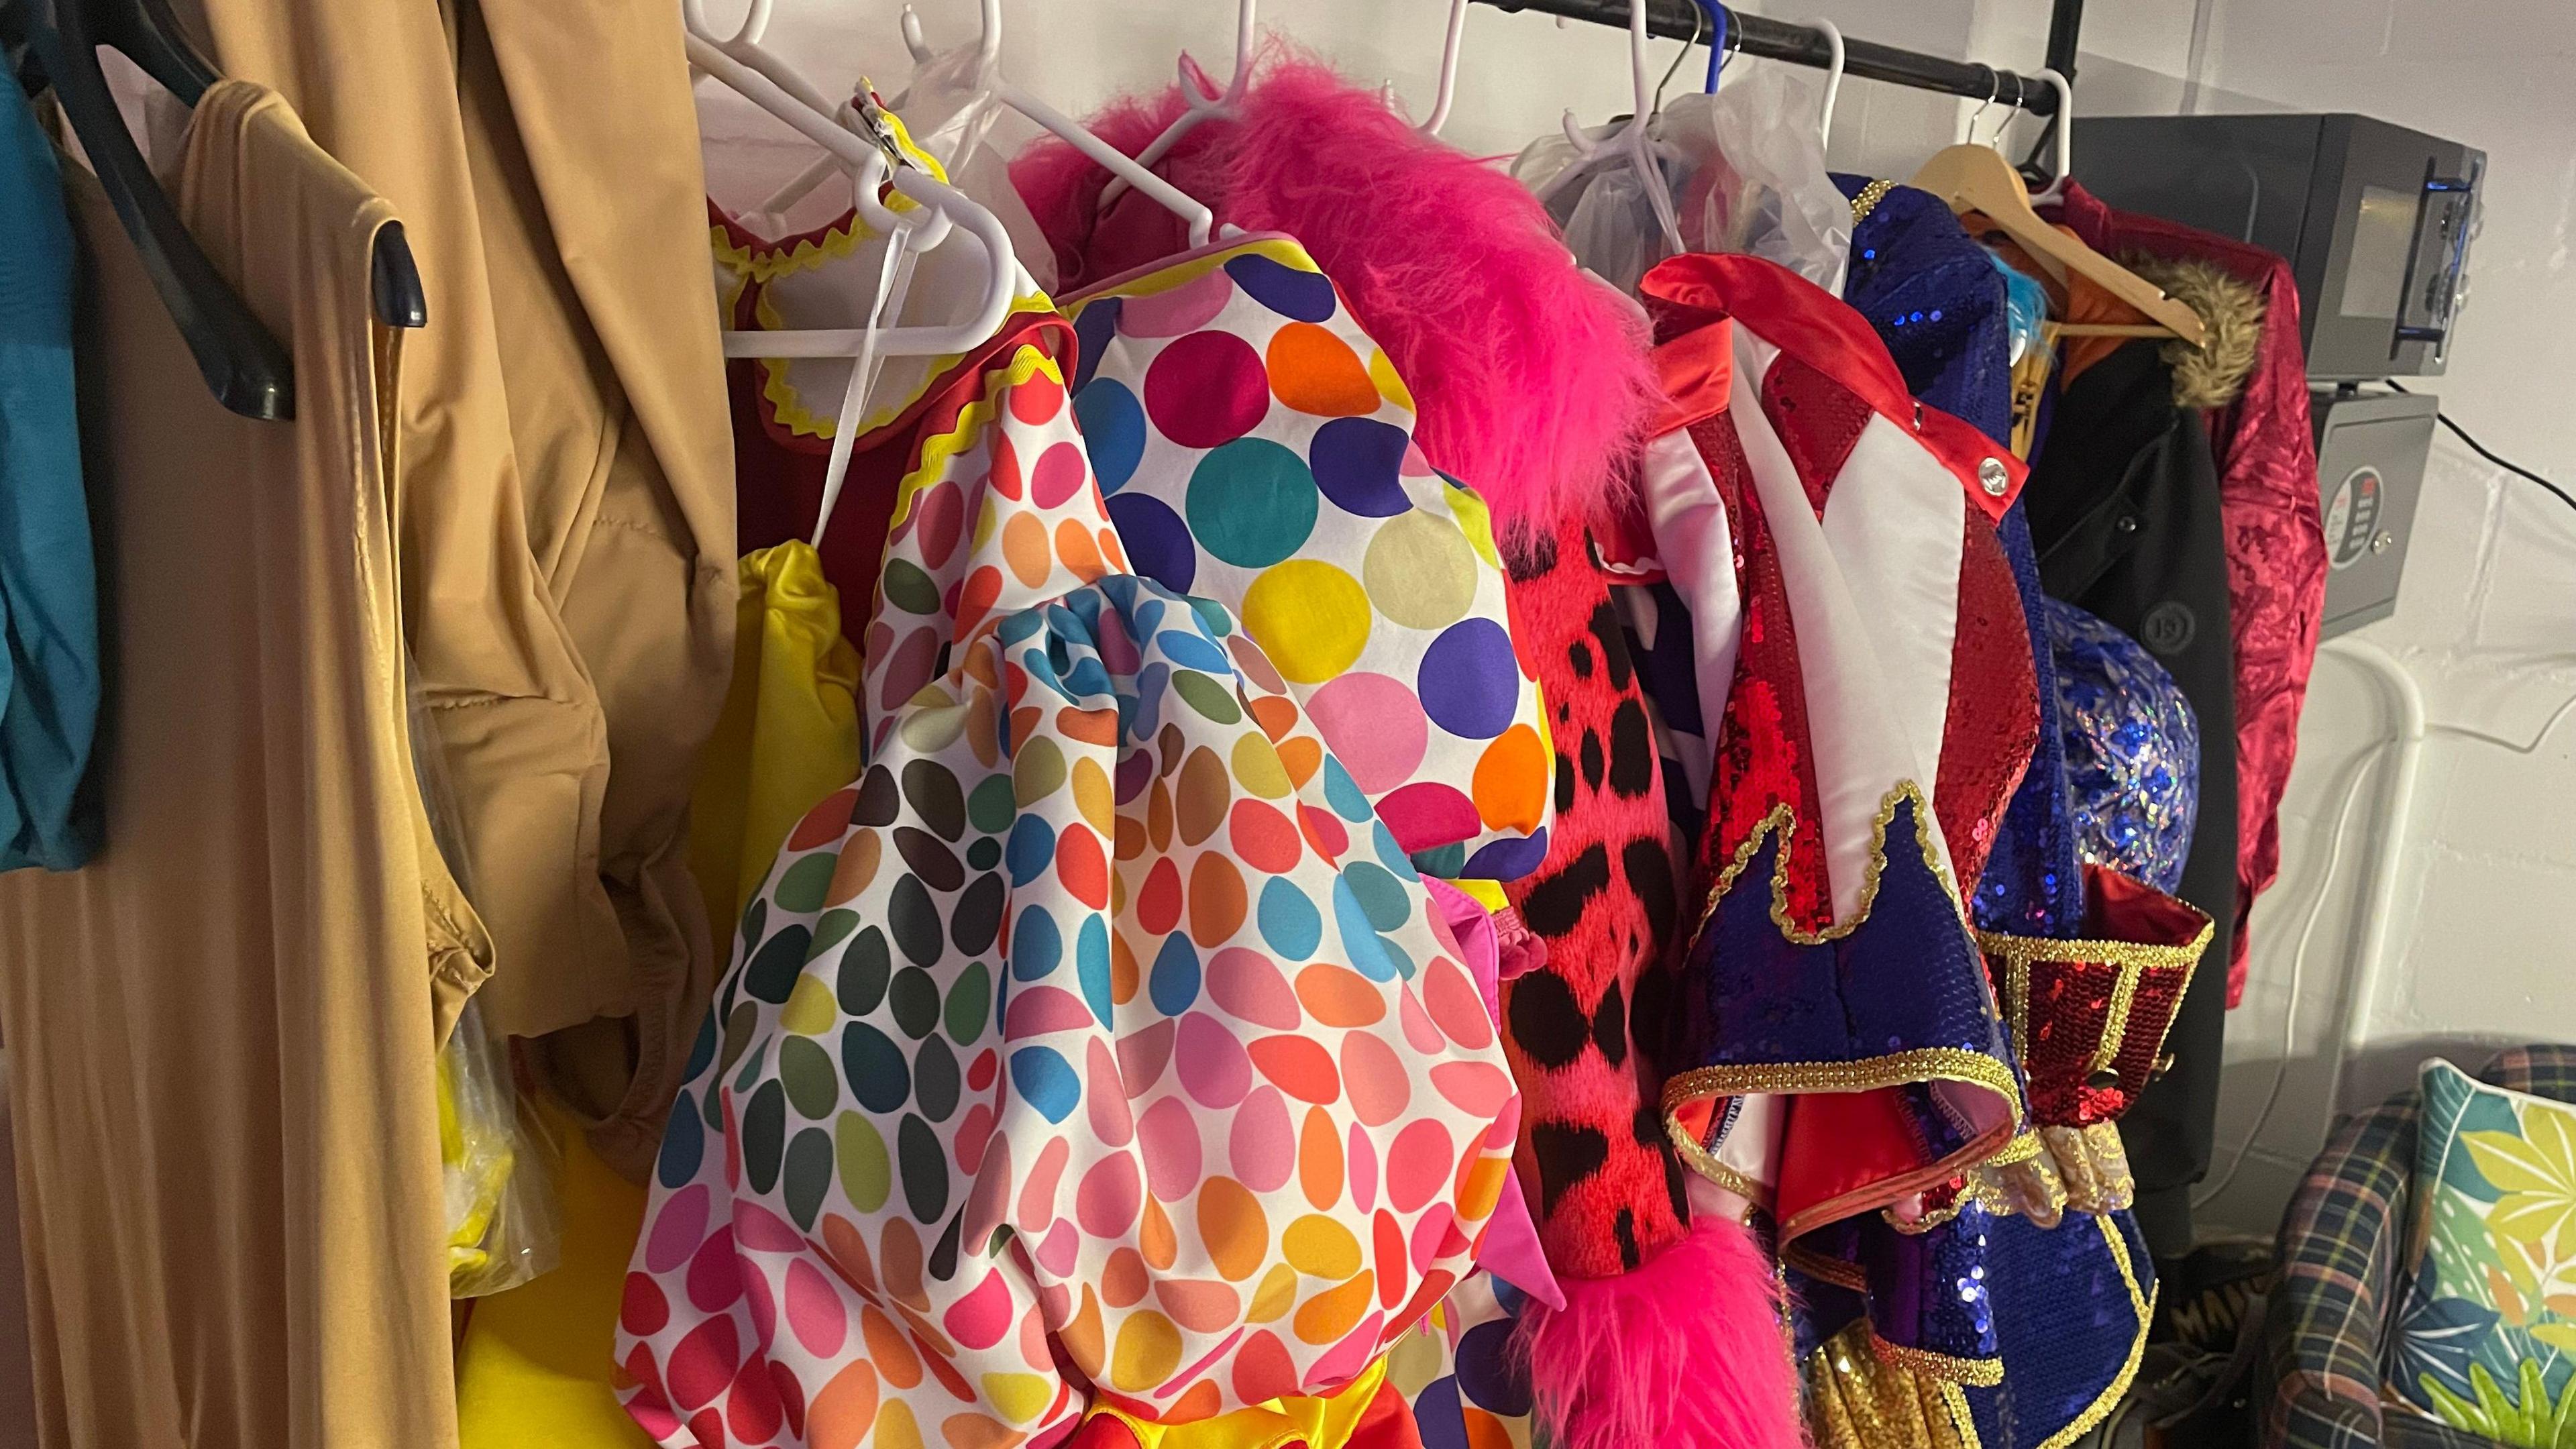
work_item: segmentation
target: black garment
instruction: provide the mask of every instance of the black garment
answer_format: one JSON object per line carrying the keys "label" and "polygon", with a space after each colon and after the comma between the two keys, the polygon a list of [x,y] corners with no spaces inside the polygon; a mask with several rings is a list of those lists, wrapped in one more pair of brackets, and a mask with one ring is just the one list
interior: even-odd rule
{"label": "black garment", "polygon": [[2215,463],[2202,418],[2174,402],[2171,372],[2153,339],[2140,339],[2086,370],[2060,394],[2024,495],[2044,588],[2138,638],[2171,674],[2196,714],[2201,747],[2197,820],[2177,895],[2210,915],[2216,924],[2166,1041],[2173,1067],[2147,1088],[2119,1126],[2138,1185],[2137,1220],[2157,1258],[2179,1257],[2193,1242],[2188,1193],[2210,1166],[2221,1066],[2228,961],[2233,929],[2237,843],[2234,686],[2226,552]]}

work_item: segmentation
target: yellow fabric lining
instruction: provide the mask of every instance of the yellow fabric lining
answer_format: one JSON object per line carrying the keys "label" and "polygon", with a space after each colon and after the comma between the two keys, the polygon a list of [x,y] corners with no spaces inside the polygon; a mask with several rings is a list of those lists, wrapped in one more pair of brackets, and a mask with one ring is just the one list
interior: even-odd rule
{"label": "yellow fabric lining", "polygon": [[1332,1395],[1276,1399],[1189,1424],[1169,1425],[1140,1420],[1106,1404],[1095,1404],[1089,1414],[1114,1418],[1134,1433],[1140,1449],[1282,1449],[1295,1444],[1311,1449],[1344,1449],[1386,1378],[1387,1360],[1382,1355],[1346,1387]]}

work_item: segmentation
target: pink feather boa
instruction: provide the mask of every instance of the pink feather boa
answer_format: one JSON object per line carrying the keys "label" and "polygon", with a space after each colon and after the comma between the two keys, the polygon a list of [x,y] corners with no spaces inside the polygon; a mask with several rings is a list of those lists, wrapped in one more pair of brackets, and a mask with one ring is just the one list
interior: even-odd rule
{"label": "pink feather boa", "polygon": [[[1537,200],[1504,173],[1418,132],[1376,96],[1275,41],[1266,47],[1239,122],[1200,123],[1156,169],[1246,232],[1283,231],[1299,240],[1342,291],[1359,322],[1387,352],[1419,403],[1418,441],[1434,464],[1475,487],[1505,523],[1624,509],[1620,480],[1655,391],[1642,315],[1575,264]],[[1050,137],[1013,161],[1011,179],[1055,249],[1062,292],[1183,251],[1187,239],[1178,218],[1129,192],[1098,218],[1107,173]],[[1135,155],[1184,108],[1177,87],[1151,99],[1123,98],[1087,123],[1114,147]]]}
{"label": "pink feather boa", "polygon": [[1780,1287],[1768,1255],[1747,1229],[1727,1219],[1702,1216],[1684,1239],[1630,1272],[1608,1279],[1561,1279],[1567,1307],[1528,1306],[1516,1345],[1527,1354],[1539,1418],[1555,1428],[1558,1449],[1800,1449],[1808,1442],[1799,1418],[1799,1381],[1783,1326]]}

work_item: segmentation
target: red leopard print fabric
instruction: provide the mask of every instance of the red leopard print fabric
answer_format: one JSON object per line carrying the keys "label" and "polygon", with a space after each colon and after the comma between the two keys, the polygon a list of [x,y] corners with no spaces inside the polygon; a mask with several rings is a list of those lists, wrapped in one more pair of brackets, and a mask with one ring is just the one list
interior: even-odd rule
{"label": "red leopard print fabric", "polygon": [[1630,1018],[1642,979],[1657,984],[1681,913],[1658,754],[1608,581],[1592,564],[1589,534],[1579,521],[1547,533],[1515,529],[1506,541],[1510,617],[1516,641],[1536,666],[1555,748],[1556,817],[1542,868],[1505,889],[1526,924],[1547,946],[1547,964],[1503,983],[1506,1051],[1525,1100],[1517,1164],[1523,1182],[1537,1184],[1540,1236],[1558,1275],[1604,1279],[1634,1268],[1683,1235],[1688,1216],[1681,1168],[1662,1131],[1658,1076],[1636,1049]]}

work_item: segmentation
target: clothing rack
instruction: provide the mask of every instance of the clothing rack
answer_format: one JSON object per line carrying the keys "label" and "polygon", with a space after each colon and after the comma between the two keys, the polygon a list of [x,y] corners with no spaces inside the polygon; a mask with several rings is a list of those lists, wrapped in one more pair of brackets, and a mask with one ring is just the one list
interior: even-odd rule
{"label": "clothing rack", "polygon": [[[2058,95],[2045,79],[1965,61],[1952,60],[1864,40],[1846,40],[1844,71],[1847,75],[2015,107],[2037,116],[2053,115]],[[1831,50],[1824,36],[1802,24],[1725,9],[1725,43],[1731,52],[1822,68],[1831,65]],[[1628,24],[1630,0],[1476,0],[1506,11],[1530,11],[1621,28]],[[1659,37],[1715,43],[1718,29],[1692,0],[1638,0],[1648,7],[1648,31]],[[2054,0],[2047,53],[2049,66],[2072,81],[2084,0]]]}

